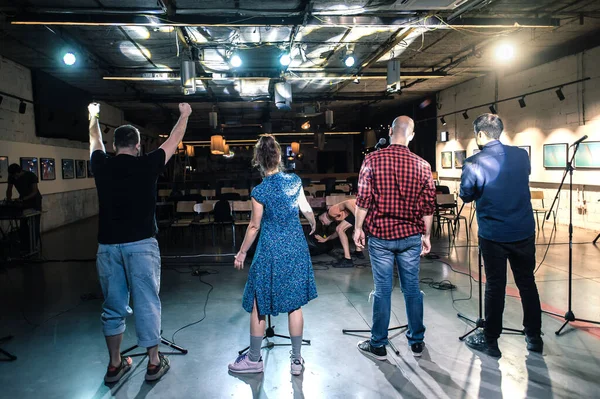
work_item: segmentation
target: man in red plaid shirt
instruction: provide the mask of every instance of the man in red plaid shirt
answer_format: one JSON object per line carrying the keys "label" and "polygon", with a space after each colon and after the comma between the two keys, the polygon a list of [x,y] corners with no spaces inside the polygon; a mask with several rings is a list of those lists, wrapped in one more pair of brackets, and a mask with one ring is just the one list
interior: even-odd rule
{"label": "man in red plaid shirt", "polygon": [[354,240],[358,249],[365,246],[365,230],[369,237],[368,247],[371,260],[374,283],[373,320],[370,340],[359,342],[358,347],[362,353],[379,360],[385,360],[391,305],[394,261],[397,265],[405,301],[408,322],[407,339],[414,356],[421,356],[424,347],[423,296],[419,284],[420,256],[427,254],[431,250],[430,235],[435,205],[435,189],[430,166],[426,161],[409,151],[408,145],[414,136],[414,121],[406,116],[400,116],[394,120],[389,132],[391,146],[366,156],[359,177]]}

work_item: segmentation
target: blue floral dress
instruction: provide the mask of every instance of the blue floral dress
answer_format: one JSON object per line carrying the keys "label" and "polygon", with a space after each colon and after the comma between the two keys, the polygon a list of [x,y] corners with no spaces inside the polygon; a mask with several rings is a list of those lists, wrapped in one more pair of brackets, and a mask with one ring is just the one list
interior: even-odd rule
{"label": "blue floral dress", "polygon": [[317,297],[317,293],[309,250],[299,218],[299,197],[303,189],[301,180],[296,174],[285,174],[281,172],[264,178],[262,182],[252,190],[251,197],[264,206],[259,239],[246,284],[243,299],[243,308],[250,313],[253,307],[254,298],[256,298],[259,314],[275,316],[279,313],[286,313],[297,309]]}

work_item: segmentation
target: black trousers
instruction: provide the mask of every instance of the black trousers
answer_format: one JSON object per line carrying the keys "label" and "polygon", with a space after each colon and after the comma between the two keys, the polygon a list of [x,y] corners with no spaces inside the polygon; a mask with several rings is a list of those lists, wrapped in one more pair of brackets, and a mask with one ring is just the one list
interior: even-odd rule
{"label": "black trousers", "polygon": [[536,265],[535,250],[535,235],[524,240],[507,243],[503,243],[492,241],[479,237],[479,244],[483,259],[486,276],[485,303],[485,325],[484,332],[487,341],[497,341],[502,331],[502,319],[505,303],[505,293],[507,281],[507,259],[510,263],[515,281],[520,293],[524,313],[523,322],[526,335],[539,335],[541,331],[541,307],[537,287],[535,283],[534,270]]}

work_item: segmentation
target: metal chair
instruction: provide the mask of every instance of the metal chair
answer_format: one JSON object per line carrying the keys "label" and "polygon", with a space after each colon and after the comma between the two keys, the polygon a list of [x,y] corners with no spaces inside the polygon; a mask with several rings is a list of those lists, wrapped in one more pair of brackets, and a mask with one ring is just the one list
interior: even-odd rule
{"label": "metal chair", "polygon": [[469,239],[469,234],[468,221],[467,217],[458,214],[458,207],[456,199],[453,194],[436,194],[436,217],[438,224],[437,228],[440,235],[442,229],[441,227],[442,223],[447,224],[448,232],[449,246],[455,238],[461,220],[465,220],[465,225],[467,240],[468,243]]}
{"label": "metal chair", "polygon": [[204,227],[208,226],[212,228],[212,239],[213,247],[215,244],[215,235],[214,222],[212,221],[210,216],[214,209],[214,204],[209,202],[204,202],[199,204],[195,204],[193,208],[195,213],[201,218],[193,220],[192,225],[194,227]]}
{"label": "metal chair", "polygon": [[252,201],[232,201],[233,221],[233,226],[232,224],[233,232],[233,245],[236,249],[236,226],[249,226],[252,209]]}

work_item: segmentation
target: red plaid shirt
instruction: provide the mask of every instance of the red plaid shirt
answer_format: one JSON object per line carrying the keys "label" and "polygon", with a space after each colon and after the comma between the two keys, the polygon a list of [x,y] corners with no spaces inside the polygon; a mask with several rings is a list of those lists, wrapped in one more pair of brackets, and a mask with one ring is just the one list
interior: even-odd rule
{"label": "red plaid shirt", "polygon": [[359,177],[357,198],[356,203],[358,207],[368,210],[364,227],[365,231],[375,237],[388,240],[399,239],[425,232],[423,216],[428,215],[433,215],[435,207],[435,189],[430,166],[426,161],[411,152],[405,145],[390,145],[389,147],[367,155],[362,165]]}

